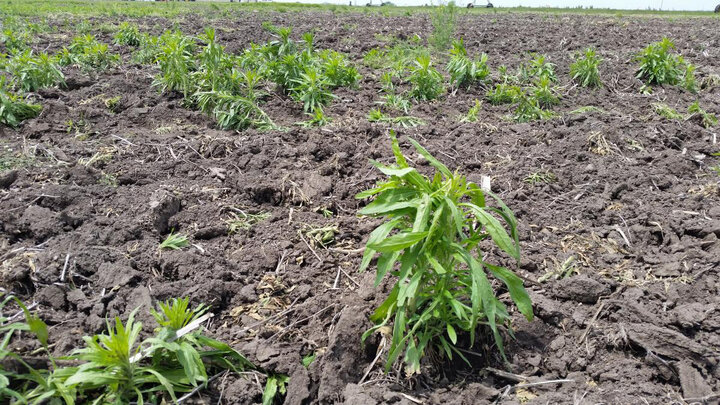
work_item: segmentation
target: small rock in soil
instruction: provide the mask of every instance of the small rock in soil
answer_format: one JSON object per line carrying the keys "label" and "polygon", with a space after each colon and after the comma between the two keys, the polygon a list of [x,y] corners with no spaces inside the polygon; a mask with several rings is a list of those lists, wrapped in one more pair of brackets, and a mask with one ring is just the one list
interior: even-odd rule
{"label": "small rock in soil", "polygon": [[36,294],[35,299],[42,305],[46,305],[52,308],[57,310],[61,309],[65,309],[67,302],[66,298],[66,294],[62,287],[55,285],[50,285],[43,288]]}
{"label": "small rock in soil", "polygon": [[180,199],[169,191],[165,190],[156,190],[151,196],[149,205],[152,210],[152,219],[155,230],[161,235],[166,234],[169,230],[169,219],[177,213],[180,209]]}
{"label": "small rock in soil", "polygon": [[[712,394],[712,389],[698,370],[693,367],[688,361],[681,361],[676,363],[676,365],[684,398],[702,398]],[[687,401],[691,403],[695,401]]]}
{"label": "small rock in soil", "polygon": [[595,304],[601,296],[606,295],[610,293],[610,288],[606,285],[581,274],[576,276],[560,280],[555,287],[555,295],[561,298],[588,304]]}
{"label": "small rock in soil", "polygon": [[16,170],[11,170],[0,174],[0,188],[5,189],[9,188],[16,180],[18,176],[18,171]]}
{"label": "small rock in soil", "polygon": [[99,266],[97,273],[98,279],[96,285],[102,288],[110,289],[116,286],[124,286],[141,279],[141,273],[129,267],[113,263],[105,262]]}

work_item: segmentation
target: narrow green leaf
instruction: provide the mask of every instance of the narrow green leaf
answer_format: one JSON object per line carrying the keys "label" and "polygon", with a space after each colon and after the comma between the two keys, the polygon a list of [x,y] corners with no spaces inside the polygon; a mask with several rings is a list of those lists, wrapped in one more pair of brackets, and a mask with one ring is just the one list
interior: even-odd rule
{"label": "narrow green leaf", "polygon": [[368,242],[368,247],[382,253],[390,253],[407,248],[416,244],[427,236],[427,232],[407,232],[394,235],[387,238],[381,242],[370,244]]}
{"label": "narrow green leaf", "polygon": [[375,323],[381,322],[387,318],[391,313],[391,309],[396,305],[399,292],[399,287],[396,285],[392,290],[388,297],[374,312],[370,317],[370,320]]}
{"label": "narrow green leaf", "polygon": [[447,332],[450,339],[453,344],[457,344],[457,337],[456,332],[453,326],[449,323],[446,324],[447,328]]}
{"label": "narrow green leaf", "polygon": [[505,267],[492,265],[485,262],[483,264],[491,271],[493,275],[502,281],[507,287],[511,297],[517,306],[519,310],[526,318],[529,321],[533,319],[533,312],[531,300],[524,287],[522,279]]}
{"label": "narrow green leaf", "polygon": [[461,204],[464,206],[469,207],[477,219],[482,224],[497,246],[517,260],[520,260],[519,250],[502,225],[495,217],[473,204]]}
{"label": "narrow green leaf", "polygon": [[[377,243],[381,241],[386,238],[388,234],[392,231],[399,221],[399,219],[395,219],[385,223],[379,226],[374,230],[371,233],[368,239],[368,244]],[[364,252],[359,271],[363,271],[367,268],[373,257],[376,252],[375,250],[368,247],[367,246]]]}

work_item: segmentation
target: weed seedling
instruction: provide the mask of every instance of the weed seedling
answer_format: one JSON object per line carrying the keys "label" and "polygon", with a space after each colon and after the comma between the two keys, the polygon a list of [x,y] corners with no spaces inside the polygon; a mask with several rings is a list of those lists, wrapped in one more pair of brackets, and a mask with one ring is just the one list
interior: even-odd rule
{"label": "weed seedling", "polygon": [[0,123],[15,128],[19,126],[21,122],[27,119],[33,118],[38,116],[42,110],[42,106],[37,104],[33,104],[27,101],[18,95],[5,90],[3,85],[0,83]]}
{"label": "weed seedling", "polygon": [[601,85],[599,74],[598,65],[602,62],[602,58],[598,57],[594,49],[590,48],[585,50],[583,57],[577,57],[574,63],[570,64],[570,77],[583,87],[597,87]]}
{"label": "weed seedling", "polygon": [[450,76],[450,84],[456,88],[463,87],[469,87],[473,84],[483,81],[489,76],[490,72],[486,62],[488,58],[486,54],[482,54],[479,60],[476,61],[469,58],[462,39],[453,42],[453,47],[450,52],[451,56],[450,60],[447,66],[447,70]]}
{"label": "weed seedling", "polygon": [[114,37],[115,43],[121,45],[125,45],[137,47],[141,44],[142,37],[137,26],[128,22],[124,22],[120,24],[117,32]]}
{"label": "weed seedling", "polygon": [[55,60],[45,53],[41,53],[34,55],[32,49],[16,54],[8,60],[4,68],[13,75],[13,79],[17,83],[16,87],[23,91],[30,92],[49,87],[64,84],[64,76]]}
{"label": "weed seedling", "polygon": [[533,186],[540,184],[548,184],[557,181],[556,175],[548,170],[540,171],[529,174],[523,181]]}
{"label": "weed seedling", "polygon": [[118,64],[121,61],[119,55],[109,53],[108,45],[98,42],[92,35],[88,34],[87,35],[75,37],[69,47],[62,49],[58,56],[58,60],[61,66],[75,65],[86,71],[94,70],[101,71]]}
{"label": "weed seedling", "polygon": [[430,16],[433,27],[433,32],[428,41],[434,46],[436,50],[441,51],[447,50],[450,46],[455,34],[458,9],[453,1],[451,1],[446,5],[439,5],[434,8]]}
{"label": "weed seedling", "polygon": [[[450,359],[457,356],[467,361],[457,346],[461,332],[468,334],[470,346],[475,343],[478,327],[482,325],[488,328],[502,354],[503,344],[499,326],[509,326],[509,315],[504,303],[499,300],[488,275],[502,282],[520,311],[529,321],[533,316],[531,302],[520,278],[509,269],[489,262],[491,256],[479,242],[485,240],[493,244],[515,261],[519,261],[520,255],[516,220],[510,209],[495,195],[482,189],[457,172],[452,172],[415,141],[409,140],[416,150],[437,172],[431,177],[426,177],[410,166],[401,151],[395,134],[391,132],[391,142],[396,164],[389,166],[373,161],[373,165],[388,177],[374,188],[357,194],[358,199],[375,198],[359,211],[360,215],[382,218],[386,221],[370,234],[360,266],[361,271],[366,269],[378,253],[376,287],[389,274],[393,279],[393,286],[387,298],[371,315],[374,326],[364,333],[363,340],[376,331],[389,330],[392,335],[386,365],[386,371],[401,358],[405,364],[405,371],[408,376],[420,373],[422,360],[430,349]],[[494,200],[496,208],[487,204]]]}
{"label": "weed seedling", "polygon": [[653,103],[652,106],[655,112],[659,115],[669,120],[680,120],[684,118],[683,115],[671,107],[665,104],[661,103]]}
{"label": "weed seedling", "polygon": [[[637,78],[644,80],[648,85],[659,84],[679,85],[684,78],[684,73],[688,73],[688,69],[682,56],[671,53],[675,48],[673,42],[665,36],[660,42],[649,44],[636,58],[640,65],[637,72]],[[693,75],[694,67],[689,69],[689,73]],[[694,74],[689,80],[694,83]]]}
{"label": "weed seedling", "polygon": [[260,222],[268,219],[271,215],[266,212],[260,212],[256,214],[249,214],[240,209],[232,208],[232,212],[230,212],[231,218],[225,221],[227,225],[229,234],[235,234],[242,230],[248,231],[255,225]]}
{"label": "weed seedling", "polygon": [[311,119],[304,121],[297,123],[304,128],[319,127],[326,125],[331,121],[324,113],[322,109],[318,109],[313,113],[305,113],[310,116]]}
{"label": "weed seedling", "polygon": [[479,121],[478,120],[478,114],[482,107],[482,102],[478,101],[480,100],[475,99],[474,104],[470,109],[469,109],[467,114],[461,117],[460,121],[470,123]]}
{"label": "weed seedling", "polygon": [[189,246],[189,242],[186,235],[179,234],[175,234],[171,232],[168,236],[159,246],[159,250],[167,249],[178,250],[183,248]]}
{"label": "weed seedling", "polygon": [[701,118],[701,123],[705,128],[709,128],[714,126],[718,124],[718,118],[713,114],[711,114],[702,109],[699,104],[699,101],[696,101],[690,105],[688,109],[688,113],[691,114],[685,119],[687,120],[691,119],[696,116]]}
{"label": "weed seedling", "polygon": [[388,93],[381,97],[381,101],[376,102],[386,108],[407,114],[410,108],[410,101],[403,96],[392,93]]}
{"label": "weed seedling", "polygon": [[412,88],[410,92],[411,97],[420,100],[428,101],[433,100],[440,96],[444,91],[442,75],[433,67],[429,56],[420,56],[416,61],[407,80],[412,84]]}
{"label": "weed seedling", "polygon": [[492,105],[509,104],[516,102],[520,96],[524,92],[520,87],[515,85],[511,85],[507,83],[498,83],[494,88],[487,91],[486,96],[488,100]]}

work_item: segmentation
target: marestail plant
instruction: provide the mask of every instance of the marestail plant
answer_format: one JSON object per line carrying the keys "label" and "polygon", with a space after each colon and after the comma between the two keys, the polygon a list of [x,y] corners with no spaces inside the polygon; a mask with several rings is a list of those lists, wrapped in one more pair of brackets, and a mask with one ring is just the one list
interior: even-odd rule
{"label": "marestail plant", "polygon": [[484,80],[489,76],[490,72],[487,63],[488,58],[486,54],[482,54],[479,60],[471,60],[468,55],[462,39],[453,41],[453,47],[450,52],[451,56],[450,60],[447,66],[447,70],[450,76],[450,82],[451,86],[460,87],[470,87],[471,85]]}
{"label": "marestail plant", "polygon": [[137,25],[131,24],[127,22],[122,22],[118,28],[118,30],[114,36],[114,41],[116,44],[123,45],[133,46],[135,47],[141,45],[142,37],[138,28]]}
{"label": "marestail plant", "polygon": [[429,56],[421,56],[416,59],[414,66],[411,68],[408,80],[412,86],[410,94],[414,99],[429,101],[438,98],[444,91],[442,75],[433,67]]}
{"label": "marestail plant", "polygon": [[695,91],[696,87],[694,76],[694,67],[686,63],[682,56],[674,54],[675,46],[673,42],[667,37],[663,37],[661,41],[648,45],[636,58],[640,65],[637,72],[637,78],[643,80],[648,84],[664,84],[675,85],[682,84],[691,91]]}
{"label": "marestail plant", "polygon": [[4,89],[4,84],[0,84],[0,123],[14,128],[19,126],[24,120],[37,117],[42,110],[42,106],[38,104],[34,104],[21,97],[21,96]]}
{"label": "marestail plant", "polygon": [[388,275],[393,278],[393,287],[389,295],[371,316],[374,326],[364,333],[363,339],[392,323],[392,339],[386,364],[387,370],[402,356],[408,376],[420,373],[422,360],[430,350],[451,359],[456,355],[466,360],[458,346],[460,333],[468,334],[470,347],[476,342],[479,327],[487,327],[504,356],[501,326],[509,327],[510,317],[505,304],[499,300],[488,275],[502,282],[519,310],[529,320],[533,318],[531,302],[520,277],[508,268],[490,262],[490,250],[495,247],[517,262],[521,258],[516,218],[499,197],[469,181],[456,171],[451,171],[414,140],[408,139],[414,148],[436,171],[432,177],[425,176],[409,165],[401,151],[395,135],[392,131],[390,137],[396,164],[388,166],[376,161],[371,163],[389,178],[377,184],[375,188],[359,193],[357,199],[375,198],[359,211],[359,215],[382,218],[386,221],[370,234],[359,270],[367,269],[373,258],[378,254],[376,286]]}
{"label": "marestail plant", "polygon": [[598,68],[600,63],[602,62],[602,58],[598,57],[594,49],[588,47],[585,51],[583,56],[577,57],[575,61],[570,66],[570,74],[573,80],[574,80],[583,87],[596,87],[601,85],[601,81],[599,77],[599,72]]}
{"label": "marestail plant", "polygon": [[23,91],[30,92],[57,85],[64,84],[64,76],[54,58],[45,53],[38,53],[36,56],[31,49],[14,55],[5,63],[5,69],[12,74],[18,88]]}

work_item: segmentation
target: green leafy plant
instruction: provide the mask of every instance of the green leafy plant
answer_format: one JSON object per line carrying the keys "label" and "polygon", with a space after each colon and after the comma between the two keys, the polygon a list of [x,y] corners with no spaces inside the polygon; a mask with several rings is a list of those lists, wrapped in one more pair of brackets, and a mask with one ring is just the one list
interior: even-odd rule
{"label": "green leafy plant", "polygon": [[527,95],[525,92],[520,92],[517,98],[517,103],[512,117],[515,121],[520,123],[543,119],[548,119],[553,117],[553,113],[542,108],[538,99],[531,95]]}
{"label": "green leafy plant", "polygon": [[75,37],[69,47],[62,49],[58,56],[58,61],[62,66],[75,65],[86,71],[94,70],[101,71],[118,64],[121,61],[119,55],[109,53],[108,45],[97,41],[94,36],[87,34],[86,35]]}
{"label": "green leafy plant", "polygon": [[330,119],[326,116],[321,108],[317,108],[314,113],[305,113],[310,116],[310,119],[306,121],[303,121],[299,123],[302,127],[307,128],[314,127],[318,127],[326,125],[330,122]]}
{"label": "green leafy plant", "polygon": [[461,117],[460,121],[470,123],[478,121],[478,114],[482,108],[482,104],[479,100],[475,99],[474,104],[468,111],[465,115]]}
{"label": "green leafy plant", "polygon": [[718,118],[713,114],[711,114],[702,109],[699,104],[699,101],[696,101],[690,105],[688,109],[688,113],[691,114],[685,119],[691,119],[694,117],[700,117],[702,125],[706,128],[709,128],[718,125]]}
{"label": "green leafy plant", "polygon": [[570,66],[570,77],[583,87],[597,87],[601,85],[601,81],[599,75],[599,65],[602,61],[602,58],[598,57],[594,49],[592,48],[587,48],[582,57],[577,57],[575,61]]}
{"label": "green leafy plant", "polygon": [[174,234],[172,231],[168,236],[159,246],[159,250],[165,249],[178,250],[189,245],[189,241],[186,235],[178,234]]}
{"label": "green leafy plant", "polygon": [[436,6],[433,10],[430,15],[433,31],[428,41],[434,46],[436,50],[445,50],[449,48],[455,34],[458,10],[453,0],[444,5]]}
{"label": "green leafy plant", "polygon": [[30,37],[29,33],[22,31],[17,31],[10,28],[5,28],[0,35],[0,43],[3,43],[8,51],[13,52],[25,51],[28,47],[27,43],[30,42]]}
{"label": "green leafy plant", "polygon": [[117,32],[114,36],[114,40],[116,44],[122,45],[135,46],[140,46],[142,38],[139,30],[137,25],[131,24],[127,22],[122,22],[118,28]]}
{"label": "green leafy plant", "polygon": [[154,80],[153,85],[160,87],[162,91],[177,91],[182,93],[186,97],[192,95],[195,90],[191,80],[191,73],[195,68],[195,63],[193,59],[194,43],[191,38],[183,36],[182,34],[177,33],[169,35],[165,38],[158,54],[156,60],[160,67],[161,75]]}
{"label": "green leafy plant", "polygon": [[377,103],[381,105],[386,108],[405,113],[406,115],[409,111],[410,107],[410,101],[404,97],[404,96],[392,93],[388,93],[381,97],[381,101]]}
{"label": "green leafy plant", "polygon": [[262,399],[262,405],[273,405],[275,398],[278,394],[285,395],[286,391],[286,386],[289,381],[289,376],[282,374],[269,374],[268,377]]}
{"label": "green leafy plant", "polygon": [[559,104],[560,100],[558,91],[553,87],[551,81],[547,77],[543,77],[538,80],[536,84],[532,89],[532,94],[535,100],[537,100],[538,104],[541,108],[549,108],[554,105]]}
{"label": "green leafy plant", "polygon": [[540,184],[546,184],[551,183],[557,181],[557,178],[555,174],[548,170],[534,172],[525,177],[523,181],[529,184],[534,186]]}
{"label": "green leafy plant", "polygon": [[57,85],[64,84],[64,76],[55,60],[45,53],[41,53],[34,55],[32,50],[28,50],[14,55],[6,62],[5,68],[11,73],[19,88],[23,91],[33,91]]}
{"label": "green leafy plant", "polygon": [[685,67],[685,71],[682,78],[681,85],[683,88],[692,93],[697,93],[698,89],[697,80],[696,82],[695,73],[696,67],[688,62]]}
{"label": "green leafy plant", "polygon": [[511,104],[515,102],[523,92],[519,86],[506,83],[498,83],[495,87],[487,91],[486,96],[490,103],[494,105],[507,104]]}
{"label": "green leafy plant", "polygon": [[10,92],[0,86],[0,123],[12,127],[18,127],[22,121],[38,116],[42,110],[42,106],[28,102],[20,96]]}
{"label": "green leafy plant", "polygon": [[547,79],[553,82],[557,80],[555,73],[555,64],[546,61],[546,55],[538,55],[532,59],[527,67],[523,66],[521,73],[527,83],[534,79]]}
{"label": "green leafy plant", "polygon": [[209,110],[214,117],[219,127],[223,129],[243,130],[249,127],[253,127],[261,129],[274,129],[276,127],[272,121],[253,99],[242,95],[233,95],[226,92],[217,92],[213,93],[203,93],[198,95],[198,105],[210,105]]}
{"label": "green leafy plant", "polygon": [[662,103],[653,103],[652,106],[655,112],[659,115],[667,119],[672,120],[679,120],[685,118],[678,111],[667,105]]}
{"label": "green leafy plant", "polygon": [[[649,44],[636,58],[640,65],[637,72],[637,78],[644,80],[648,84],[662,84],[677,85],[681,83],[688,69],[682,56],[671,53],[675,48],[674,44],[669,38],[665,37],[660,42]],[[690,74],[694,72],[694,68],[690,68]],[[694,82],[694,75],[691,81]]]}
{"label": "green leafy plant", "polygon": [[440,96],[444,91],[442,75],[433,67],[429,56],[422,56],[417,58],[414,65],[411,69],[408,79],[412,86],[410,94],[415,99],[428,101],[433,100]]}
{"label": "green leafy plant", "polygon": [[328,50],[321,53],[320,57],[322,61],[321,69],[324,75],[327,79],[328,83],[331,88],[346,87],[352,87],[356,86],[361,77],[356,68],[349,64],[343,55],[335,51],[330,51]]}
{"label": "green leafy plant", "polygon": [[305,112],[314,112],[326,105],[334,98],[333,94],[329,91],[330,84],[326,78],[315,69],[311,68],[307,68],[304,73],[301,73],[299,78],[295,80],[292,92],[293,98],[303,103],[303,108]]}
{"label": "green leafy plant", "polygon": [[479,60],[473,60],[469,58],[462,39],[453,41],[453,46],[450,52],[451,56],[450,60],[447,66],[447,70],[450,76],[450,85],[457,87],[470,87],[471,85],[484,80],[489,76],[490,72],[486,62],[488,58],[486,54],[482,54]]}
{"label": "green leafy plant", "polygon": [[416,117],[410,116],[402,116],[394,117],[384,114],[380,109],[374,109],[369,112],[368,117],[369,122],[381,122],[393,124],[397,124],[405,128],[414,127],[421,125],[425,125],[425,122],[421,119]]}
{"label": "green leafy plant", "polygon": [[[455,355],[465,358],[457,346],[459,332],[469,333],[470,346],[475,344],[478,326],[488,326],[499,349],[503,354],[503,343],[500,326],[509,326],[510,316],[504,303],[499,300],[488,277],[488,273],[503,282],[521,313],[529,319],[533,317],[531,303],[520,278],[507,268],[490,263],[488,255],[479,244],[484,240],[490,241],[514,260],[519,261],[520,255],[516,220],[510,209],[495,195],[482,189],[457,172],[452,172],[415,141],[409,140],[419,154],[437,171],[430,179],[409,166],[394,135],[391,131],[390,137],[396,163],[390,167],[374,161],[371,163],[389,178],[372,189],[359,193],[357,199],[376,198],[359,211],[360,215],[385,218],[385,222],[370,234],[359,270],[365,270],[378,252],[376,286],[388,275],[393,275],[394,285],[387,299],[376,309],[370,319],[376,324],[363,335],[363,339],[392,322],[392,336],[386,367],[390,367],[403,355],[407,375],[420,373],[422,359],[430,349],[451,358]],[[488,196],[498,207],[488,206]]]}

